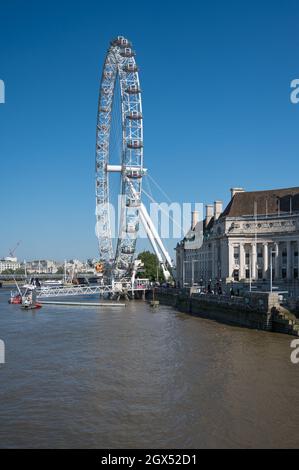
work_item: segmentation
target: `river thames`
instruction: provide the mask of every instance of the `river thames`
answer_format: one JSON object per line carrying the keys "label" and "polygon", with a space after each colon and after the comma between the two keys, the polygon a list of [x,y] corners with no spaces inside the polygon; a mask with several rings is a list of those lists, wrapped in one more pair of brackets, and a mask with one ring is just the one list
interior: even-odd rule
{"label": "river thames", "polygon": [[292,337],[220,324],[216,322],[186,315],[164,306],[154,309],[141,301],[131,302],[124,308],[71,307],[45,306],[39,311],[24,312],[17,306],[7,305],[8,291],[1,290],[0,295],[0,337],[6,345],[6,363],[0,366],[0,447],[5,448],[207,448],[299,447],[299,366],[291,363],[290,358]]}

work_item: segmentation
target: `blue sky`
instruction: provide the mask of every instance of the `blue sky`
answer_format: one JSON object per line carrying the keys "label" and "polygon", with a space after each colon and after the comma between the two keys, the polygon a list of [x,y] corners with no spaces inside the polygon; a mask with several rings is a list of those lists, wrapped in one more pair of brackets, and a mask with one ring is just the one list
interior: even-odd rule
{"label": "blue sky", "polygon": [[[278,1],[193,1],[177,2],[147,1],[130,4],[126,2],[77,1],[34,1],[11,0],[0,4],[0,77],[6,84],[6,104],[0,105],[1,211],[0,258],[21,238],[22,243],[18,250],[19,258],[83,258],[97,256],[97,246],[94,230],[94,171],[95,127],[99,81],[103,60],[110,40],[120,33],[132,41],[137,54],[143,95],[145,146],[145,163],[154,178],[174,201],[199,201],[205,203],[220,199],[228,202],[230,186],[241,186],[249,190],[278,187],[299,186],[299,107],[290,103],[290,81],[299,77],[299,4],[296,0]],[[156,198],[163,201],[163,195],[156,193]]]}

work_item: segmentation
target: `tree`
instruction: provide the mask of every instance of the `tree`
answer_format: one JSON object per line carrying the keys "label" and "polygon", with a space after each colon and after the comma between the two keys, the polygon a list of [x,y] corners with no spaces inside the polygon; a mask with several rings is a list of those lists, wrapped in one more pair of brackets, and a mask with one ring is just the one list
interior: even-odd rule
{"label": "tree", "polygon": [[16,272],[12,269],[5,269],[7,270],[3,270],[1,274],[8,275],[14,274]]}
{"label": "tree", "polygon": [[137,259],[139,259],[143,262],[144,266],[142,269],[142,272],[138,273],[136,277],[142,277],[147,278],[151,281],[156,281],[157,279],[157,273],[158,275],[158,280],[159,282],[163,282],[164,278],[163,277],[163,273],[156,255],[148,251],[142,251],[137,257]]}
{"label": "tree", "polygon": [[16,274],[20,275],[24,275],[25,273],[25,268],[21,267],[22,268],[18,268],[13,272]]}

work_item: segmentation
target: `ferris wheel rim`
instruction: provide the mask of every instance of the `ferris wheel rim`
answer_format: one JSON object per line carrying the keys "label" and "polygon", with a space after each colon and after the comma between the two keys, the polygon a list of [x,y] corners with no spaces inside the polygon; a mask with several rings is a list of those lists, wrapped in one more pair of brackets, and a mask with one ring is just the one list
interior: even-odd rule
{"label": "ferris wheel rim", "polygon": [[[118,37],[112,41],[106,55],[102,73],[98,105],[96,136],[96,203],[97,233],[99,244],[100,261],[109,264],[113,260],[112,270],[115,277],[122,277],[130,269],[136,249],[136,244],[139,227],[139,208],[141,201],[141,193],[143,174],[143,127],[142,100],[139,75],[134,53],[130,42],[122,36]],[[111,223],[109,211],[110,196],[109,175],[109,167],[113,166],[110,161],[110,148],[112,109],[116,86],[120,87],[121,102],[122,146],[121,168],[120,172],[122,203],[118,237],[115,252],[113,249],[111,231]]]}

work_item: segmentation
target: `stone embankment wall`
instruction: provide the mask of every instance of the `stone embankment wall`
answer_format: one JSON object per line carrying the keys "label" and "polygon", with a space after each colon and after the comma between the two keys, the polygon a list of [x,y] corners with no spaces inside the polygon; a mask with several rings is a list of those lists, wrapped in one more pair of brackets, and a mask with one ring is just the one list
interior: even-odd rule
{"label": "stone embankment wall", "polygon": [[281,332],[298,336],[299,326],[294,316],[280,305],[278,293],[256,292],[249,292],[242,297],[192,294],[187,292],[174,289],[159,289],[155,291],[155,296],[162,304],[169,305],[183,312],[225,323],[233,324],[250,328]]}

